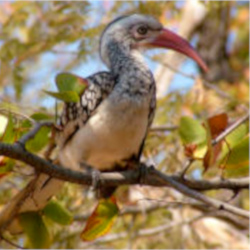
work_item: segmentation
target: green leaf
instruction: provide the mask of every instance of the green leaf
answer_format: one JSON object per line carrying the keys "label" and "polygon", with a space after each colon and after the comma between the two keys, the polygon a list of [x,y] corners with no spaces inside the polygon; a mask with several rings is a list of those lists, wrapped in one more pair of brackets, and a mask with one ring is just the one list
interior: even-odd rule
{"label": "green leaf", "polygon": [[227,155],[224,159],[226,162],[225,170],[227,177],[229,177],[248,176],[249,172],[249,135],[242,140],[232,149],[228,153],[228,157]]}
{"label": "green leaf", "polygon": [[206,152],[207,148],[207,135],[206,130],[200,123],[200,122],[189,117],[182,117],[180,123],[179,130],[179,134],[183,143],[186,147],[187,149],[188,145],[196,146],[194,151],[193,153],[193,157],[198,158],[203,158]]}
{"label": "green leaf", "polygon": [[91,241],[96,239],[97,238],[102,236],[108,232],[113,224],[118,214],[119,210],[116,201],[114,197],[110,197],[112,198],[100,200],[96,208],[92,214],[89,218],[83,231],[81,234],[81,238],[85,241]]}
{"label": "green leaf", "polygon": [[44,222],[42,217],[36,212],[24,212],[26,213],[21,213],[19,216],[19,220],[22,227],[24,231],[27,235],[29,242],[32,248],[37,248],[41,249],[44,248],[48,248],[50,245],[50,237],[46,226]]}
{"label": "green leaf", "polygon": [[79,94],[83,93],[83,92],[87,86],[88,85],[86,80],[83,78],[82,78],[70,73],[61,73],[56,76],[56,84],[60,93],[62,92],[69,91],[74,91],[78,93]]}
{"label": "green leaf", "polygon": [[80,99],[78,94],[76,93],[78,92],[72,91],[68,91],[56,92],[48,91],[44,90],[45,93],[55,98],[65,102],[75,102],[75,103],[79,101]]}
{"label": "green leaf", "polygon": [[13,143],[15,141],[14,124],[13,118],[11,114],[9,114],[7,126],[6,125],[5,131],[1,139],[2,142],[7,143]]}
{"label": "green leaf", "polygon": [[70,73],[61,73],[57,75],[56,80],[56,84],[59,91],[60,92],[53,92],[44,90],[45,93],[53,97],[63,101],[66,102],[77,102],[80,100],[80,96],[84,91],[88,85],[88,81],[83,78],[82,78]]}
{"label": "green leaf", "polygon": [[200,122],[189,117],[182,117],[180,122],[179,131],[180,136],[184,144],[199,144],[204,142],[205,140],[206,142],[206,137],[207,137],[205,128],[200,124]]}
{"label": "green leaf", "polygon": [[241,125],[229,134],[226,138],[227,143],[229,144],[230,148],[232,148],[236,145],[248,134],[249,130],[248,124],[245,123]]}
{"label": "green leaf", "polygon": [[34,138],[30,139],[26,144],[26,149],[32,152],[37,152],[39,151],[48,144],[49,140],[49,135],[51,128],[47,127],[42,127],[36,134]]}
{"label": "green leaf", "polygon": [[71,213],[57,201],[55,200],[51,200],[45,207],[43,210],[44,215],[52,220],[57,223],[63,225],[68,225],[72,223],[73,217]]}
{"label": "green leaf", "polygon": [[35,113],[31,115],[31,118],[37,121],[50,120],[54,119],[53,118],[51,115],[44,113],[42,113],[38,112],[40,113]]}

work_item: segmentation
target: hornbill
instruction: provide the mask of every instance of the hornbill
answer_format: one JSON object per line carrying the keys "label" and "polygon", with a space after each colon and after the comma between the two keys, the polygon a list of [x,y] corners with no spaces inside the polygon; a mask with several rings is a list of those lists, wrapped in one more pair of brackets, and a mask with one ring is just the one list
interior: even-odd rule
{"label": "hornbill", "polygon": [[[153,120],[156,106],[156,88],[153,75],[148,67],[143,61],[141,51],[147,48],[165,48],[177,51],[195,60],[202,69],[206,71],[207,67],[200,57],[186,40],[165,28],[152,16],[137,14],[120,17],[108,24],[101,36],[99,49],[100,57],[108,68],[109,72],[100,72],[90,76],[85,79],[88,84],[78,103],[65,103],[59,124],[63,129],[58,133],[56,141],[59,149],[57,161],[62,166],[77,170],[81,170],[81,164],[86,163],[100,171],[111,171],[125,169],[136,164],[130,164],[139,161],[146,135]],[[35,189],[24,201],[20,207],[19,212],[39,210],[43,208],[51,197],[59,191],[63,182],[40,173],[33,181],[37,183]],[[23,190],[7,205],[0,215],[0,224],[6,219],[22,194]],[[14,219],[7,229],[12,233],[20,233],[22,229],[17,219]],[[100,197],[109,197],[115,189],[102,187],[100,193]]]}

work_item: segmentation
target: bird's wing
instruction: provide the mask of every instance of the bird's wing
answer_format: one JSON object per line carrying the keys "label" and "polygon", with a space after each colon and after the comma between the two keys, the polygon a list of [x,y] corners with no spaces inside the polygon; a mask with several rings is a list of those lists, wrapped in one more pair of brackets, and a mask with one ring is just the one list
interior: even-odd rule
{"label": "bird's wing", "polygon": [[[60,124],[61,130],[59,134],[59,142],[61,146],[65,145],[70,138],[75,134],[77,130],[83,127],[101,102],[109,95],[113,88],[115,82],[110,73],[106,72],[100,72],[85,79],[88,83],[88,87],[81,96],[79,103],[65,103],[63,111],[60,120]],[[50,198],[59,192],[64,182],[50,177],[50,176],[43,174],[39,174],[7,204],[0,214],[0,225],[6,223],[12,215],[12,213],[18,209],[19,213],[24,212],[41,210],[46,205]],[[13,234],[21,233],[23,230],[18,220],[14,219],[7,228],[8,231]]]}
{"label": "bird's wing", "polygon": [[144,138],[142,142],[137,156],[136,155],[136,160],[139,161],[143,150],[146,138],[148,134],[150,128],[153,122],[154,116],[155,116],[156,104],[156,89],[155,85],[156,84],[152,85],[152,90],[151,88],[152,93],[152,97],[149,104],[148,122],[147,129]]}
{"label": "bird's wing", "polygon": [[83,127],[95,111],[99,105],[110,93],[114,87],[115,81],[111,74],[108,72],[99,72],[85,79],[87,81],[88,85],[87,89],[82,93],[79,103],[65,103],[63,111],[60,117],[59,126],[61,130],[58,134],[56,139],[57,145],[61,148],[66,144],[79,129]]}
{"label": "bird's wing", "polygon": [[147,133],[148,131],[151,126],[152,125],[155,114],[156,106],[156,89],[155,85],[156,84],[152,85],[152,95],[151,95],[152,97],[150,103],[149,109],[148,122],[148,126]]}

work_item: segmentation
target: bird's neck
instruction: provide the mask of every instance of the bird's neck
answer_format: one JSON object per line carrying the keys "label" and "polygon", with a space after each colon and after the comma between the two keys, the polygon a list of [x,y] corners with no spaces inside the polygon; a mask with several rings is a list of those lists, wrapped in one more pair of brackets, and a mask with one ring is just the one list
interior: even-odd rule
{"label": "bird's neck", "polygon": [[117,84],[121,86],[127,91],[129,91],[132,95],[136,93],[145,94],[149,93],[150,90],[154,84],[154,79],[152,74],[150,70],[144,62],[142,56],[139,51],[135,50],[131,50],[117,43],[112,43],[109,47],[109,53],[110,69],[112,73],[117,80]]}

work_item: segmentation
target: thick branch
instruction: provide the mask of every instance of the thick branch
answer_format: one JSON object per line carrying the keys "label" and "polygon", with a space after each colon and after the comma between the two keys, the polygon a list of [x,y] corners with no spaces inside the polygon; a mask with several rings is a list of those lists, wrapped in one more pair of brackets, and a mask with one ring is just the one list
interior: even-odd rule
{"label": "thick branch", "polygon": [[[188,196],[200,201],[214,208],[227,211],[242,217],[249,218],[249,214],[248,212],[221,201],[208,197],[203,194],[196,191],[197,190],[204,190],[225,188],[237,191],[240,189],[249,187],[249,178],[236,179],[230,180],[214,180],[210,181],[204,180],[200,181],[194,180],[187,180],[178,175],[168,176],[160,172],[153,168],[148,168],[150,173],[146,175],[144,184],[154,186],[169,186]],[[51,123],[45,123],[41,124],[36,124],[32,130],[21,138],[18,143],[12,145],[0,143],[0,154],[21,161],[35,168],[37,172],[41,172],[47,174],[52,177],[66,181],[78,183],[84,185],[91,185],[93,182],[91,174],[75,171],[56,165],[25,150],[25,143],[37,133],[42,126],[51,126]],[[142,164],[138,164],[137,170],[133,170],[116,173],[103,173],[100,177],[100,184],[107,186],[117,186],[125,184],[138,184],[140,172],[139,167],[146,165]],[[227,129],[220,138],[217,137],[213,143],[214,145],[221,140],[241,124],[246,121],[249,116],[247,115],[236,122]],[[2,230],[7,227],[11,220],[15,216],[10,216],[10,219],[6,220],[6,225],[2,225]],[[19,208],[19,204],[15,207]],[[11,212],[15,213],[15,209]]]}
{"label": "thick branch", "polygon": [[[37,171],[45,173],[56,178],[85,185],[91,185],[92,181],[92,177],[91,174],[87,174],[77,171],[73,171],[53,164],[43,159],[24,150],[21,146],[17,144],[13,145],[4,144],[0,143],[0,150],[1,154],[10,157],[14,159],[20,160],[34,167]],[[181,183],[172,176],[168,176],[160,172],[153,168],[148,169],[149,174],[146,175],[145,182],[146,185],[160,186],[170,186],[176,189],[182,193],[197,200],[201,201],[217,209],[225,210],[241,216],[249,218],[249,213],[243,210],[226,203],[222,202],[206,196],[194,190],[186,185],[190,181],[184,180],[185,184]],[[105,173],[101,174],[100,181],[102,185],[117,186],[124,184],[139,184],[139,170],[132,170],[118,173]],[[244,178],[244,183],[248,182],[246,188],[248,188],[249,184],[249,178],[247,182]],[[192,181],[196,186],[198,188],[197,181]],[[217,187],[219,186],[219,182],[215,182]],[[205,181],[210,184],[210,188],[212,184],[207,181]],[[206,187],[205,183],[202,188]],[[242,184],[239,186],[244,187]]]}
{"label": "thick branch", "polygon": [[[35,168],[39,172],[41,172],[62,180],[80,184],[83,185],[91,185],[92,181],[92,175],[88,173],[84,173],[79,171],[74,171],[54,164],[48,161],[25,150],[18,144],[11,145],[9,144],[0,143],[0,154],[23,162]],[[229,189],[233,190],[242,189],[248,189],[250,181],[248,177],[236,179],[228,179],[222,180],[218,179],[210,180],[189,180],[183,179],[177,175],[172,175],[167,177],[184,184],[189,187],[201,191],[215,189]],[[139,184],[139,176],[140,172],[138,168],[135,170],[130,170],[121,172],[101,173],[100,177],[100,181],[102,185],[113,186],[117,186],[127,184]],[[163,179],[155,178],[151,176],[147,175],[145,179],[145,185],[158,186],[170,186]]]}

